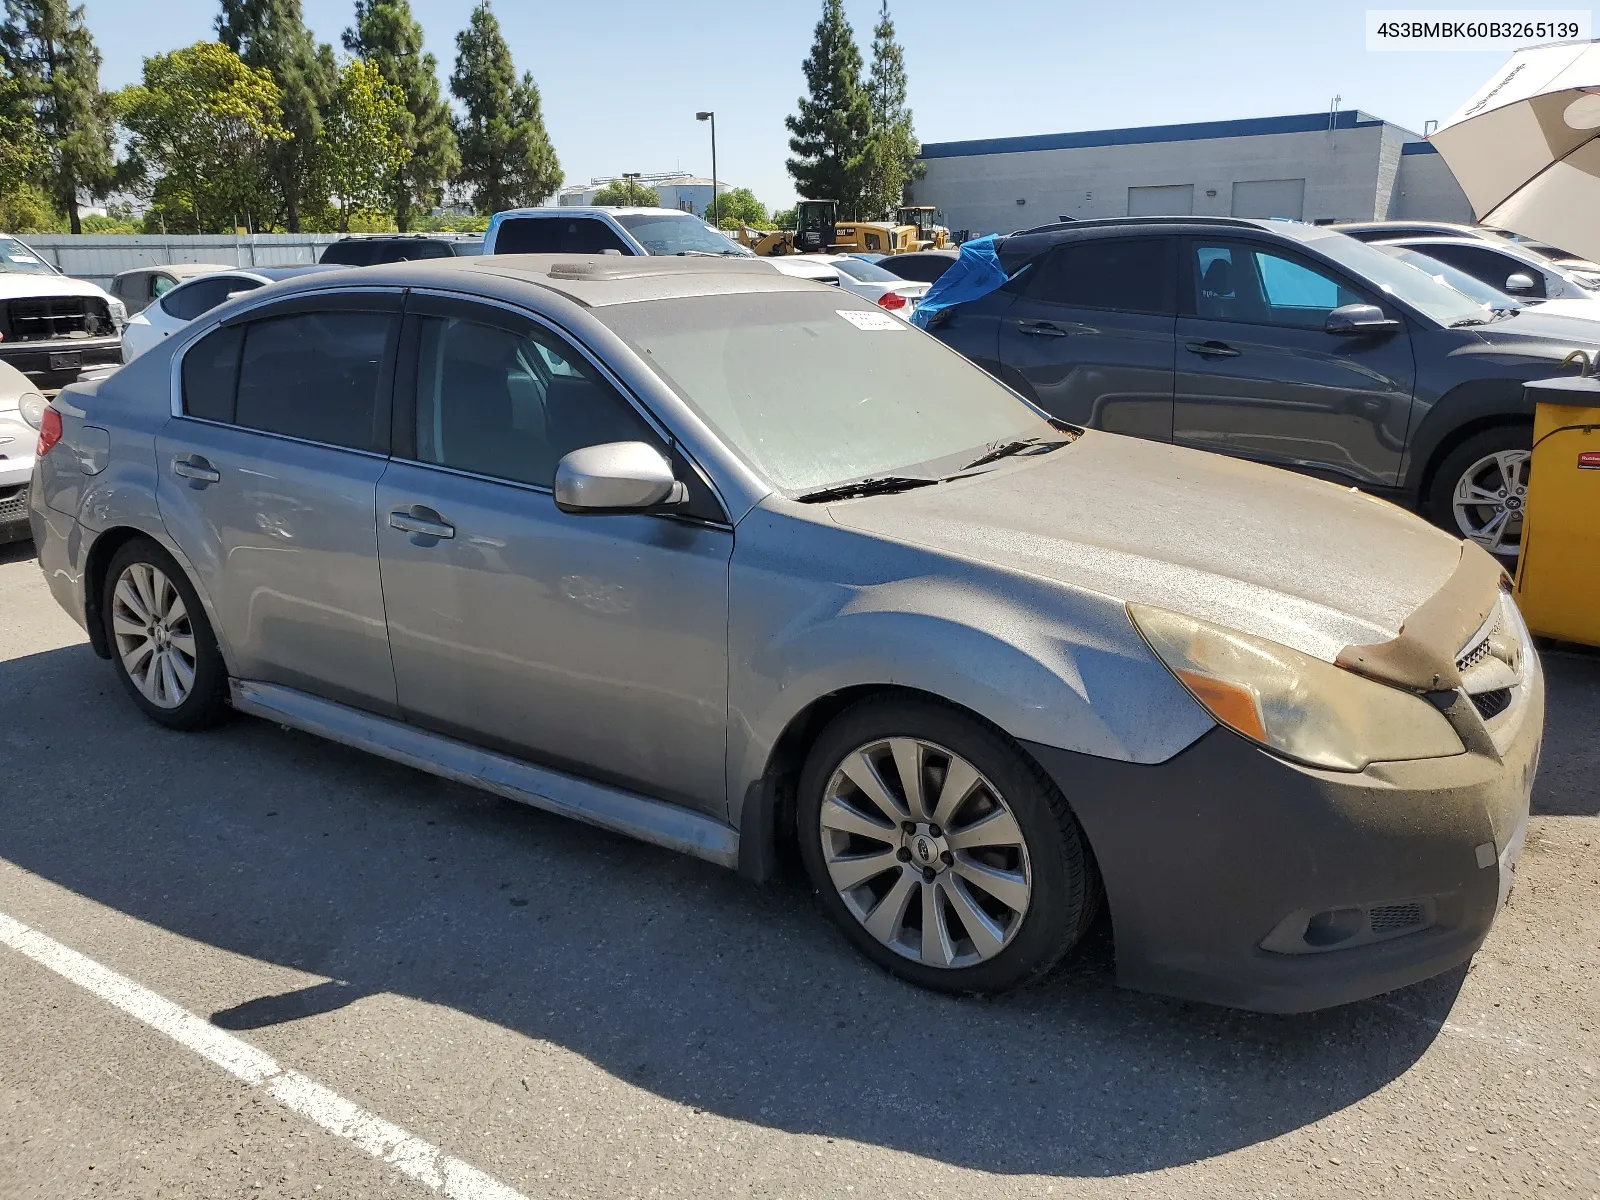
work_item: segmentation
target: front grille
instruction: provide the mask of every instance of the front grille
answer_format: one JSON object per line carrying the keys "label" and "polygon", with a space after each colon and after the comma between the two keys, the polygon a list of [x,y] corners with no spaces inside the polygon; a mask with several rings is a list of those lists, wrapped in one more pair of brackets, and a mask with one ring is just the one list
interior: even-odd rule
{"label": "front grille", "polygon": [[1370,910],[1370,927],[1374,936],[1383,936],[1420,926],[1426,923],[1427,917],[1423,904],[1407,903],[1376,906]]}
{"label": "front grille", "polygon": [[0,330],[7,343],[52,341],[78,338],[112,336],[116,331],[105,302],[96,298],[69,296],[11,300],[3,305],[3,326]]}
{"label": "front grille", "polygon": [[1492,637],[1499,630],[1502,618],[1497,615],[1495,619],[1484,627],[1456,660],[1456,666],[1459,672],[1464,673],[1488,656]]}
{"label": "front grille", "polygon": [[1512,701],[1512,688],[1501,688],[1471,695],[1470,698],[1483,720],[1491,720],[1509,708]]}

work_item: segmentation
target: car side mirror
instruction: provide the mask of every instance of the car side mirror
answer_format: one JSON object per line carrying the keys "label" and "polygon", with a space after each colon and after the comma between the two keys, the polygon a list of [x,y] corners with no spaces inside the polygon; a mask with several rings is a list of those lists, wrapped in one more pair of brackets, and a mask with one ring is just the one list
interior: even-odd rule
{"label": "car side mirror", "polygon": [[1509,293],[1530,292],[1535,289],[1536,283],[1532,276],[1523,272],[1517,272],[1510,275],[1505,281],[1504,290]]}
{"label": "car side mirror", "polygon": [[655,448],[643,442],[618,442],[583,447],[566,454],[557,465],[554,481],[554,500],[560,511],[571,513],[635,512],[683,503],[688,499],[687,487],[675,478],[670,461]]}
{"label": "car side mirror", "polygon": [[1328,313],[1325,322],[1325,331],[1330,334],[1345,336],[1388,334],[1398,332],[1402,327],[1401,322],[1387,317],[1380,307],[1366,304],[1349,304],[1334,309]]}

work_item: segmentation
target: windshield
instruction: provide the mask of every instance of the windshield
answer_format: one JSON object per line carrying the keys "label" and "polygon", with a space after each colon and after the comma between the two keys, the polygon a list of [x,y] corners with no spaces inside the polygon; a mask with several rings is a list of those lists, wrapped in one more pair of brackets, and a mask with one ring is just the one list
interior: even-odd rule
{"label": "windshield", "polygon": [[832,261],[829,265],[848,275],[853,279],[862,282],[884,282],[894,284],[905,283],[903,279],[884,269],[869,262],[850,257],[844,257]]}
{"label": "windshield", "polygon": [[978,368],[907,323],[847,295],[804,290],[640,302],[601,309],[604,318],[751,467],[780,489],[807,491],[866,477],[920,472],[926,465],[961,455],[952,470],[991,445],[1060,433],[1034,410]]}
{"label": "windshield", "polygon": [[13,238],[0,236],[0,271],[12,273],[45,274],[55,274],[54,269],[35,254],[30,248]]}
{"label": "windshield", "polygon": [[1480,304],[1432,277],[1431,273],[1396,259],[1373,246],[1339,233],[1330,233],[1323,237],[1307,240],[1306,244],[1385,292],[1445,326],[1464,320],[1482,321],[1484,315]]}
{"label": "windshield", "polygon": [[1522,307],[1506,294],[1456,268],[1415,250],[1395,245],[1379,245],[1378,250],[1427,273],[1441,283],[1459,292],[1480,304],[1499,309],[1513,309]]}
{"label": "windshield", "polygon": [[713,229],[697,218],[686,213],[681,215],[665,214],[616,214],[615,219],[652,255],[707,254],[733,256],[750,256],[751,252]]}

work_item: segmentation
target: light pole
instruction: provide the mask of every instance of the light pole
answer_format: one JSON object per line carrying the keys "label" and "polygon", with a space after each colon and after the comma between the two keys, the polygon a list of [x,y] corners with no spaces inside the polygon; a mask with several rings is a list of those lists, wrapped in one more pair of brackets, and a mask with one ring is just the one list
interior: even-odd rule
{"label": "light pole", "polygon": [[709,121],[711,133],[712,167],[712,196],[711,203],[713,207],[712,211],[717,212],[720,221],[720,210],[715,208],[718,197],[718,189],[716,151],[715,114],[711,111],[703,111],[696,114],[697,121]]}
{"label": "light pole", "polygon": [[636,190],[642,186],[638,183],[641,173],[636,172],[630,173],[621,174],[624,182],[625,192],[628,203],[631,205],[638,199]]}

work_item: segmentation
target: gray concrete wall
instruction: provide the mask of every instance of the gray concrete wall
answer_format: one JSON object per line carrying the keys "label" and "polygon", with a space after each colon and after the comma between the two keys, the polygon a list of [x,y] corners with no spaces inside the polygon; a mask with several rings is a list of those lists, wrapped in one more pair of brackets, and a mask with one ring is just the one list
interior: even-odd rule
{"label": "gray concrete wall", "polygon": [[1472,223],[1474,219],[1470,203],[1441,155],[1437,153],[1412,153],[1401,156],[1397,182],[1395,204],[1389,215],[1392,219],[1417,219]]}
{"label": "gray concrete wall", "polygon": [[339,239],[339,234],[183,235],[99,235],[42,234],[19,236],[22,241],[62,272],[106,287],[117,273],[138,267],[179,263],[211,263],[229,266],[288,266],[315,263],[326,245]]}
{"label": "gray concrete wall", "polygon": [[949,226],[978,234],[1009,231],[1071,217],[1078,219],[1127,215],[1127,188],[1193,184],[1195,214],[1229,215],[1234,182],[1305,178],[1305,221],[1372,219],[1376,212],[1385,125],[1357,128],[924,159],[927,174],[913,186],[917,202],[942,207]]}

